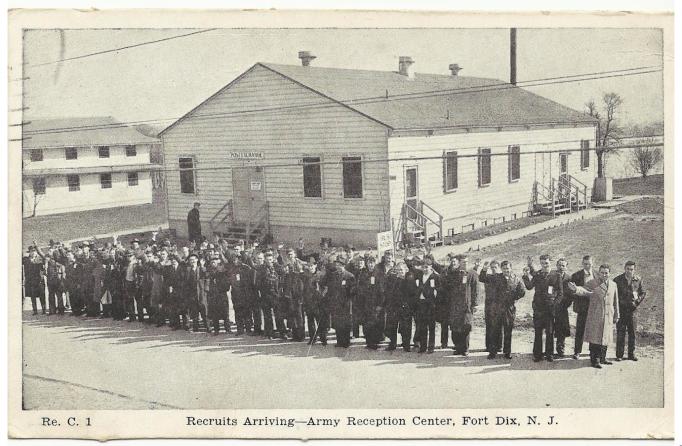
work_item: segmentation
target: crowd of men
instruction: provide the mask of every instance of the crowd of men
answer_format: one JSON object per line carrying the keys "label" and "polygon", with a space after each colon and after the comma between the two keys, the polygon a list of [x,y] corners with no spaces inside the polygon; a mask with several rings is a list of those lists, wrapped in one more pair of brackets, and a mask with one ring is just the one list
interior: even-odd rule
{"label": "crowd of men", "polygon": [[[533,288],[534,361],[552,361],[565,355],[566,338],[570,337],[569,312],[571,305],[577,316],[573,358],[578,360],[584,342],[589,342],[591,365],[597,368],[612,362],[606,359],[606,346],[612,342],[613,324],[617,325],[616,360],[627,359],[635,361],[635,311],[646,295],[632,260],[625,263],[625,272],[611,281],[611,267],[603,264],[595,271],[591,256],[584,256],[581,269],[570,276],[565,259],[559,259],[554,270],[549,255],[540,256],[537,270],[530,257],[520,276],[514,273],[510,261],[470,262],[468,255],[449,255],[443,265],[427,253],[396,260],[390,250],[379,259],[369,254],[361,255],[352,248],[331,248],[322,243],[319,253],[306,257],[302,244],[297,248],[259,248],[258,243],[229,245],[226,240],[196,240],[181,248],[169,238],[142,244],[135,238],[128,248],[116,241],[98,246],[86,241],[72,249],[52,241],[44,252],[34,241],[23,261],[24,295],[31,298],[34,315],[38,313],[38,301],[44,315],[46,292],[50,314],[64,314],[67,304],[74,316],[99,317],[142,322],[179,329],[219,333],[232,331],[229,308],[232,304],[237,335],[246,334],[326,345],[330,327],[335,331],[337,347],[349,347],[352,338],[360,338],[361,328],[368,349],[376,350],[387,340],[386,350],[397,350],[399,338],[404,351],[435,352],[437,323],[440,329],[440,348],[448,348],[451,339],[456,355],[468,355],[474,314],[479,303],[479,283],[484,291],[485,348],[491,360],[500,353],[511,359],[516,302]],[[625,336],[629,341],[625,357]]]}

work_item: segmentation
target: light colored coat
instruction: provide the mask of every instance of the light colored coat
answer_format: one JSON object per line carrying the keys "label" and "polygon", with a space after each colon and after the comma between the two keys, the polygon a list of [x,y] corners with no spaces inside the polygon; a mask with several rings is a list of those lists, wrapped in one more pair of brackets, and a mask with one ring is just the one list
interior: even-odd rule
{"label": "light colored coat", "polygon": [[584,287],[577,287],[576,294],[588,297],[589,301],[584,338],[585,343],[586,342],[605,346],[613,342],[613,329],[615,322],[619,319],[618,297],[617,286],[611,279],[601,284],[598,279],[593,279],[586,283]]}

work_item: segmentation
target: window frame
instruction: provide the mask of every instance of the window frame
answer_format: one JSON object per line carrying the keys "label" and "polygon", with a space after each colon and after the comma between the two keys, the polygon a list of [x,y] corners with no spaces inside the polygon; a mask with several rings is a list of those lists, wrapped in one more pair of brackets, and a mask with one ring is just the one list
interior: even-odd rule
{"label": "window frame", "polygon": [[[32,180],[32,188],[34,195],[45,195],[46,193],[46,188],[47,184],[46,177],[42,176],[38,176],[40,177],[34,177]],[[42,190],[36,188],[36,184],[40,182],[41,184],[42,182]]]}
{"label": "window frame", "polygon": [[581,147],[581,152],[580,162],[581,170],[584,171],[590,169],[590,139],[586,139],[580,141]]}
{"label": "window frame", "polygon": [[[179,179],[180,193],[186,195],[198,195],[196,168],[197,160],[194,155],[179,155],[178,157]],[[183,182],[182,178],[184,173],[188,172],[192,175],[192,192],[183,192]],[[180,162],[184,159],[188,159],[192,161],[192,168],[182,168]]]}
{"label": "window frame", "polygon": [[[98,158],[102,159],[106,159],[111,157],[111,153],[110,146],[97,146],[98,152]],[[106,150],[106,156],[102,156],[103,150]]]}
{"label": "window frame", "polygon": [[[100,188],[103,189],[112,189],[113,185],[113,181],[112,174],[110,173],[100,173]],[[108,175],[108,181],[104,180]],[[108,186],[106,185],[108,182]]]}
{"label": "window frame", "polygon": [[[125,148],[125,156],[128,157],[136,157],[137,155],[137,146],[133,144],[131,145],[126,145]],[[133,153],[131,154],[130,155],[130,151],[131,149]]]}
{"label": "window frame", "polygon": [[[455,150],[443,151],[443,187],[444,193],[449,193],[458,191],[459,181],[458,173],[459,169],[458,152]],[[454,166],[455,170],[454,177],[454,187],[449,188],[448,179],[448,160],[454,160]]]}
{"label": "window frame", "polygon": [[[80,176],[76,174],[69,174],[65,177],[67,177],[67,186],[69,190],[69,192],[75,192],[80,191]],[[75,186],[70,180],[75,178]]]}
{"label": "window frame", "polygon": [[[64,150],[64,155],[66,160],[77,160],[78,158],[78,148],[76,147],[65,147]],[[69,153],[72,153],[76,155],[72,157],[69,157]]]}
{"label": "window frame", "polygon": [[[365,183],[364,174],[364,170],[363,166],[364,162],[364,157],[360,154],[345,154],[341,156],[341,165],[342,173],[341,177],[342,181],[342,192],[344,200],[361,200],[365,199],[364,188]],[[346,188],[345,173],[346,165],[352,163],[347,163],[345,159],[352,158],[356,159],[352,162],[357,162],[360,166],[360,170],[359,175],[361,183],[360,192],[360,196],[354,197],[346,195]]]}
{"label": "window frame", "polygon": [[[492,183],[492,149],[487,147],[480,147],[478,150],[477,162],[478,166],[478,188],[489,187]],[[484,156],[488,158],[488,182],[483,184],[483,160]],[[483,154],[483,151],[487,151],[487,154]]]}
{"label": "window frame", "polygon": [[[508,179],[509,183],[515,183],[520,181],[521,175],[521,148],[519,144],[513,145],[508,146]],[[518,178],[513,178],[513,157],[518,157]],[[514,154],[513,151],[515,148],[518,152]]]}
{"label": "window frame", "polygon": [[[128,172],[127,175],[127,181],[128,187],[137,187],[139,184],[139,173],[137,172]],[[134,184],[131,184],[131,175],[134,175]]]}
{"label": "window frame", "polygon": [[[43,149],[38,148],[36,149],[30,149],[29,156],[30,161],[33,162],[40,162],[44,161],[44,153]],[[35,156],[35,155],[39,155],[40,156]]]}
{"label": "window frame", "polygon": [[[324,184],[323,163],[323,156],[318,156],[306,155],[301,158],[302,171],[303,189],[303,196],[305,199],[318,200],[324,199]],[[319,169],[319,196],[310,196],[306,195],[306,181],[305,183],[306,175],[306,165],[310,165],[314,166],[316,162]],[[313,162],[306,162],[306,159],[316,159],[319,161]]]}

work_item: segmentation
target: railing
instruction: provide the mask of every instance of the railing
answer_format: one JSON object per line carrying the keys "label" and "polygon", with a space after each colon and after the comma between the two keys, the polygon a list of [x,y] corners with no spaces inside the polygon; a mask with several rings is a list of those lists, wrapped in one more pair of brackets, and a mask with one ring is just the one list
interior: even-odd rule
{"label": "railing", "polygon": [[269,203],[267,200],[263,205],[250,215],[246,228],[246,232],[245,234],[248,241],[251,237],[253,232],[261,227],[264,233],[270,233],[269,208]]}
{"label": "railing", "polygon": [[[427,220],[438,227],[437,237],[442,239],[443,235],[443,215],[441,214],[432,207],[423,201],[420,200],[420,210]],[[435,217],[429,217],[426,213],[427,211],[434,215],[435,213]]]}
{"label": "railing", "polygon": [[[219,226],[224,223],[229,219],[232,220],[233,214],[233,208],[232,206],[233,202],[231,198],[217,211],[209,221],[209,225],[213,231]],[[224,211],[224,214],[220,220],[216,223],[216,220]]]}
{"label": "railing", "polygon": [[555,190],[554,179],[551,178],[550,187],[546,187],[546,186],[537,181],[534,182],[533,193],[533,202],[535,206],[539,205],[540,197],[550,202],[552,209],[552,216],[555,217],[556,215]]}
{"label": "railing", "polygon": [[586,185],[579,180],[574,177],[570,175],[569,174],[570,181],[573,183],[577,183],[573,186],[575,186],[578,193],[582,193],[583,197],[583,202],[587,208],[588,201],[587,197],[588,197],[587,191],[588,189],[587,185]]}

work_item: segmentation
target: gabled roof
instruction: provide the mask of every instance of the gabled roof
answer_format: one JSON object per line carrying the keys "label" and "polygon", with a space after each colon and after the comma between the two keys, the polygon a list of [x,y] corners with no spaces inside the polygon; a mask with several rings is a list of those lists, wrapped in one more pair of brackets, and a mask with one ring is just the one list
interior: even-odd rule
{"label": "gabled roof", "polygon": [[410,79],[396,72],[373,71],[262,63],[266,67],[346,105],[395,129],[432,129],[452,127],[495,127],[509,125],[566,124],[595,123],[594,118],[531,92],[497,79],[415,73],[414,78]]}
{"label": "gabled roof", "polygon": [[23,149],[54,147],[71,147],[159,143],[158,139],[144,135],[134,128],[123,124],[111,117],[75,117],[71,118],[49,119],[34,120],[24,125],[23,144]]}
{"label": "gabled roof", "polygon": [[160,133],[164,133],[198,109],[212,98],[229,88],[256,67],[261,66],[274,72],[394,130],[409,129],[436,129],[459,127],[493,127],[556,124],[596,124],[596,120],[590,116],[518,87],[497,79],[417,73],[411,79],[397,72],[331,68],[308,66],[275,64],[259,62]]}

